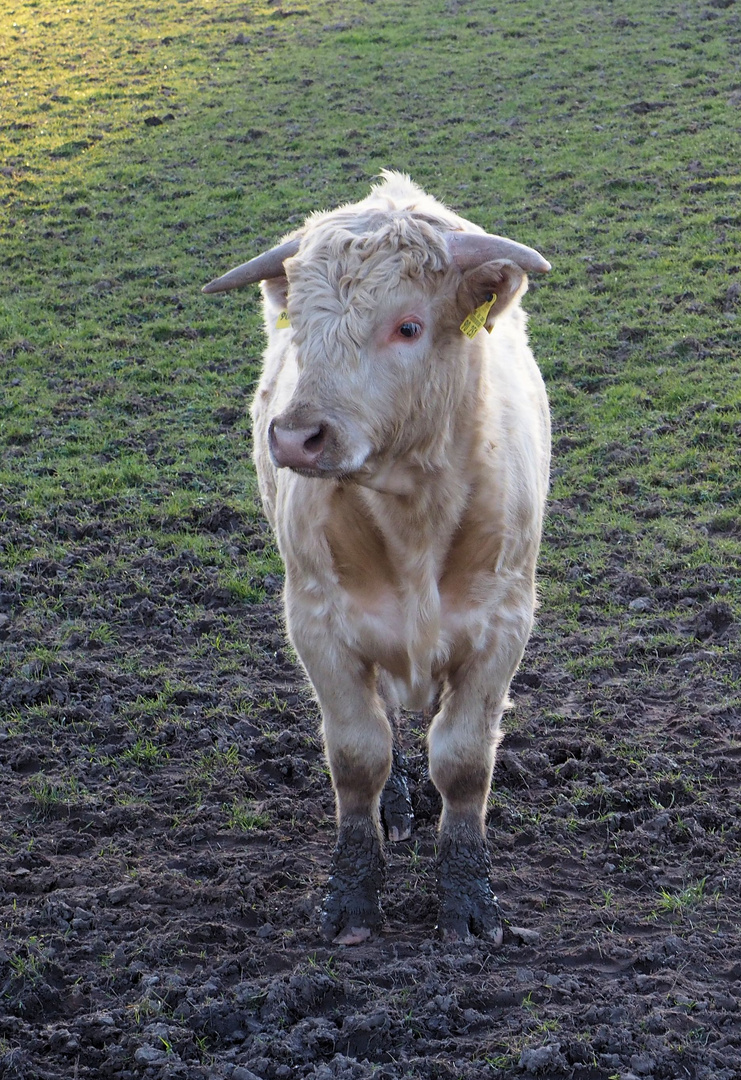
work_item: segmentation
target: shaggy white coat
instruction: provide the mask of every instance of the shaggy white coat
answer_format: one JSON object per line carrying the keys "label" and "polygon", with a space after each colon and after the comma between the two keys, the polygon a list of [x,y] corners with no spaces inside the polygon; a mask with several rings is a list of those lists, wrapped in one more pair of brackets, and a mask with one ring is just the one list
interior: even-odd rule
{"label": "shaggy white coat", "polygon": [[[300,231],[299,255],[285,263],[286,277],[263,284],[267,343],[263,372],[253,405],[255,457],[261,494],[286,567],[285,601],[288,632],[318,695],[339,815],[377,813],[377,798],[390,768],[392,739],[384,702],[420,710],[438,704],[429,735],[431,776],[443,796],[443,823],[474,818],[482,829],[501,716],[510,683],[531,629],[535,604],[535,572],[549,472],[549,413],[543,381],[530,351],[520,299],[528,284],[521,269],[503,260],[463,274],[450,262],[445,237],[452,230],[480,232],[399,174],[389,173],[362,203],[311,216]],[[268,448],[268,427],[275,417],[286,423],[331,423],[332,439],[321,477],[275,468]],[[461,321],[493,291],[498,295],[484,330],[471,340],[460,331]],[[398,341],[388,328],[413,315],[424,328],[418,341]],[[277,316],[287,307],[291,329],[276,330]]]}

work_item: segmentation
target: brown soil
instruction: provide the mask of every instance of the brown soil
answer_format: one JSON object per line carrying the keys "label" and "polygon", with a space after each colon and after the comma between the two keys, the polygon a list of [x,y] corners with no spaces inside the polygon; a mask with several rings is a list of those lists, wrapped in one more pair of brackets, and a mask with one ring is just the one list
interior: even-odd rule
{"label": "brown soil", "polygon": [[[279,1080],[296,1077],[450,1080],[513,1077],[731,1080],[741,1076],[741,931],[738,924],[740,716],[721,706],[724,684],[739,675],[736,632],[720,580],[676,580],[660,592],[616,565],[594,588],[574,633],[545,608],[513,690],[516,703],[496,772],[489,827],[495,882],[507,922],[503,946],[442,944],[436,939],[433,864],[438,798],[426,775],[421,721],[411,716],[404,735],[417,823],[412,840],[390,847],[384,933],[357,948],[328,947],[319,939],[317,913],[333,843],[333,802],[317,735],[317,709],[282,640],[278,581],[269,580],[273,599],[261,607],[233,601],[198,555],[161,551],[112,525],[106,507],[81,530],[70,507],[52,522],[16,523],[5,507],[6,536],[20,540],[53,529],[70,554],[0,576],[2,817],[1,825],[0,1077]],[[612,657],[581,681],[563,667],[566,659],[595,651],[602,628],[600,596],[621,596],[626,604],[649,593],[641,634],[626,623]],[[221,534],[236,556],[263,544],[265,535],[218,507],[194,527]],[[658,656],[650,640],[667,623],[676,633],[676,647]],[[250,656],[230,664],[228,643],[249,642]],[[48,601],[46,618],[29,614],[29,598]],[[31,646],[59,645],[57,652],[26,660]],[[110,570],[96,582],[84,570],[93,560]],[[682,600],[687,616],[673,622],[663,614]],[[82,627],[64,637],[64,619]]]}

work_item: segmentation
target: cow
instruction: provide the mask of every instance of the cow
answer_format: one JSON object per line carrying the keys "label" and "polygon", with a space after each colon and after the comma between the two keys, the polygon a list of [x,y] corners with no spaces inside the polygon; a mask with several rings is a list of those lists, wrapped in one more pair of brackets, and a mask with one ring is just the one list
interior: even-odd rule
{"label": "cow", "polygon": [[336,799],[338,832],[320,924],[326,940],[351,946],[381,927],[384,870],[381,794],[389,795],[388,839],[405,839],[410,833],[411,807],[395,766],[393,721],[401,709],[433,713],[428,736],[429,774],[443,801],[437,848],[438,931],[445,940],[502,939],[502,915],[492,888],[485,819],[502,714],[509,705],[508,690],[531,630],[536,602],[535,574],[549,474],[550,422],[545,388],[528,343],[525,314],[520,305],[529,273],[547,272],[551,266],[536,250],[486,231],[449,210],[402,174],[386,171],[367,197],[355,204],[313,214],[280,244],[204,286],[210,294],[261,281],[268,344],[252,409],[255,463],[261,497],[285,565],[284,603],[287,631],[321,705],[324,743]]}

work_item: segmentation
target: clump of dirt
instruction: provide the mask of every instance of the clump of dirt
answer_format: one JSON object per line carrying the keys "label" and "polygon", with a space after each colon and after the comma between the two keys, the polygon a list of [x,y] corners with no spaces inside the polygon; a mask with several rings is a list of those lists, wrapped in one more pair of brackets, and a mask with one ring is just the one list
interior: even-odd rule
{"label": "clump of dirt", "polygon": [[[64,540],[68,554],[7,572],[0,581],[2,818],[1,822],[0,1077],[274,1080],[524,1078],[731,1080],[741,1074],[741,1003],[739,715],[724,704],[724,685],[738,676],[737,631],[718,576],[670,583],[673,593],[691,598],[685,617],[674,621],[647,581],[618,569],[600,585],[625,598],[626,616],[611,654],[575,680],[568,658],[592,656],[602,625],[598,610],[582,609],[579,632],[567,634],[545,607],[513,689],[516,702],[495,776],[488,822],[494,881],[506,920],[504,944],[442,945],[435,937],[434,857],[438,798],[426,772],[422,720],[410,715],[402,733],[417,824],[410,840],[390,846],[383,932],[356,948],[327,947],[318,934],[318,914],[334,839],[333,801],[318,737],[318,711],[282,637],[278,581],[267,582],[268,599],[257,605],[234,597],[201,554],[157,548],[101,512],[97,524],[79,528],[71,506],[46,526]],[[265,540],[236,515],[220,507],[187,524],[244,551]],[[5,510],[8,541],[29,542],[28,527]],[[675,648],[663,654],[647,647],[658,628],[664,642],[675,631]]]}

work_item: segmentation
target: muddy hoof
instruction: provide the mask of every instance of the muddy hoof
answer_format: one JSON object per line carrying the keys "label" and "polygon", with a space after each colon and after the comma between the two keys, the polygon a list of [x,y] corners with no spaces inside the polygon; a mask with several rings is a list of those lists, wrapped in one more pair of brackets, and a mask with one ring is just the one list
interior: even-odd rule
{"label": "muddy hoof", "polygon": [[483,841],[441,836],[438,858],[438,893],[440,904],[437,931],[445,941],[471,941],[474,937],[483,938],[498,946],[502,943],[503,931],[502,913],[489,881],[490,865],[488,852]]}
{"label": "muddy hoof", "polygon": [[349,926],[335,936],[328,939],[334,944],[351,946],[360,944],[372,936],[372,930],[368,927],[363,926],[361,927]]}
{"label": "muddy hoof", "polygon": [[381,796],[381,817],[387,839],[393,843],[408,839],[412,834],[414,818],[406,773],[406,764],[403,754],[395,747],[392,769]]}
{"label": "muddy hoof", "polygon": [[461,941],[470,943],[474,938],[485,938],[496,946],[501,945],[503,934],[502,914],[497,899],[486,881],[485,886],[476,890],[477,895],[454,899],[441,903],[438,920],[437,931],[444,941],[450,942]]}
{"label": "muddy hoof", "polygon": [[383,922],[380,895],[384,879],[384,861],[380,838],[373,823],[369,819],[341,827],[332,862],[332,871],[321,912],[321,932],[324,939],[338,944],[353,945],[366,940]]}
{"label": "muddy hoof", "polygon": [[351,893],[344,887],[337,887],[334,876],[329,883],[329,891],[324,900],[321,911],[321,934],[326,941],[345,945],[354,945],[366,940],[382,925],[383,917],[378,894],[366,894],[355,891]]}

